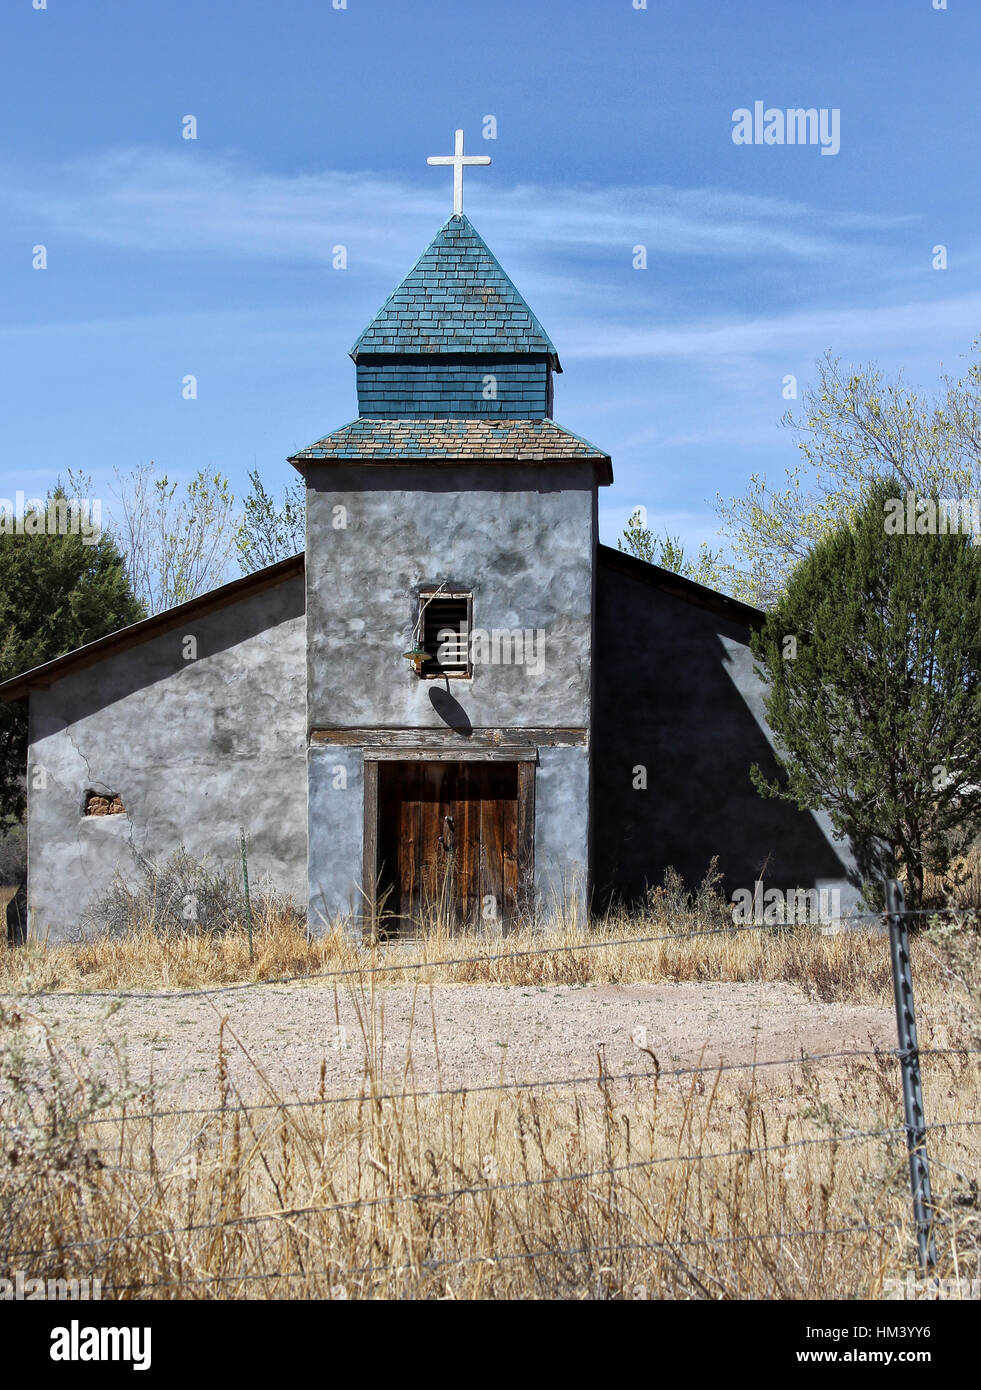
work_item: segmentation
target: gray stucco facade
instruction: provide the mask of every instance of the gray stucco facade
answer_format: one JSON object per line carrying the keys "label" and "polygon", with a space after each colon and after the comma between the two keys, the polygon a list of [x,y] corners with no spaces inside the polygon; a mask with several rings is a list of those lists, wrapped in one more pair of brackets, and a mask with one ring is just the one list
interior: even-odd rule
{"label": "gray stucco facade", "polygon": [[[265,878],[302,906],[306,898],[305,627],[302,573],[281,583],[175,625],[134,646],[125,647],[31,692],[28,780],[28,886],[30,931],[41,938],[62,939],[76,926],[79,910],[103,896],[117,870],[128,883],[140,880],[139,854],[161,861],[183,845],[193,857],[235,868],[242,825],[250,841],[250,872],[256,881]],[[88,791],[119,794],[126,809],[124,815],[85,816],[84,799]]]}
{"label": "gray stucco facade", "polygon": [[[532,730],[551,727],[578,731],[582,747],[535,746],[541,763],[536,796],[536,882],[542,899],[573,893],[585,904],[588,851],[593,562],[596,546],[596,482],[592,464],[488,466],[449,464],[410,467],[311,465],[307,472],[308,727],[326,742],[312,749],[309,830],[310,923],[331,921],[365,901],[362,868],[364,745],[331,746],[331,731],[443,731],[464,747],[483,732]],[[535,663],[475,662],[469,679],[419,680],[402,655],[413,643],[422,586],[441,583],[473,593],[473,629],[540,633]]]}
{"label": "gray stucco facade", "polygon": [[[341,923],[354,930],[364,909],[365,768],[378,747],[358,741],[362,731],[399,731],[408,746],[441,732],[448,741],[442,757],[473,756],[469,743],[501,727],[534,743],[535,910],[543,927],[558,909],[580,917],[613,901],[636,903],[673,866],[694,889],[717,854],[727,895],[762,879],[784,889],[834,887],[847,914],[857,897],[853,859],[822,817],[758,795],[748,775],[754,761],[773,775],[772,744],[749,643],[750,624],[691,585],[595,543],[594,491],[587,476],[574,469],[539,491],[528,476],[499,478],[486,511],[454,546],[436,547],[442,521],[475,507],[463,473],[421,474],[414,488],[401,473],[397,512],[411,523],[388,532],[385,477],[316,479],[311,489],[311,528],[347,508],[349,553],[287,575],[272,585],[193,616],[176,613],[162,631],[30,691],[29,828],[29,910],[33,933],[58,941],[75,928],[80,909],[103,895],[116,872],[136,883],[141,853],[159,861],[177,849],[236,870],[240,824],[249,832],[251,875],[307,907],[313,932]],[[544,669],[538,678],[515,666],[476,666],[471,680],[418,681],[400,655],[411,640],[416,588],[439,572],[474,585],[474,624],[539,627],[546,633]],[[83,797],[92,790],[122,796],[124,816],[84,816]],[[511,501],[519,502],[524,524],[502,534],[495,523]],[[308,643],[307,622],[315,611],[319,634]],[[184,659],[188,636],[196,640],[196,658]]]}

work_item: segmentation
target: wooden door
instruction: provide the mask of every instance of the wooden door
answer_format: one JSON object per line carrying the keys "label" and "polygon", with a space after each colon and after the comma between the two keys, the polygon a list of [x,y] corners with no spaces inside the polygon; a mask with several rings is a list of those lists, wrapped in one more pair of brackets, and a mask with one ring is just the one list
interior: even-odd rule
{"label": "wooden door", "polygon": [[389,934],[409,935],[437,923],[453,931],[462,927],[506,932],[514,920],[518,899],[518,766],[511,762],[381,762],[378,775],[378,854],[381,926]]}

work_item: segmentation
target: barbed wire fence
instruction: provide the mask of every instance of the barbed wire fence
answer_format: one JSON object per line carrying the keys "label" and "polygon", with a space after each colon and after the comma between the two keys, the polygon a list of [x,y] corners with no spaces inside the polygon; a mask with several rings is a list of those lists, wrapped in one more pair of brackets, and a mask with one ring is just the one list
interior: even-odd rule
{"label": "barbed wire fence", "polygon": [[[749,1144],[715,1151],[671,1154],[506,1182],[486,1181],[295,1206],[152,1229],[125,1229],[110,1235],[7,1251],[8,1262],[62,1259],[71,1251],[96,1251],[104,1262],[111,1250],[169,1238],[272,1224],[286,1225],[310,1217],[405,1205],[420,1209],[509,1193],[617,1178],[670,1164],[684,1166],[881,1139],[886,1145],[905,1141],[909,1159],[913,1218],[921,1271],[927,1275],[936,1265],[935,1231],[950,1222],[932,1202],[927,1149],[927,1134],[981,1128],[981,1119],[927,1121],[919,1067],[922,1059],[981,1056],[979,1047],[918,1048],[908,941],[908,919],[936,912],[907,912],[898,885],[888,884],[886,913],[853,914],[846,920],[876,922],[888,929],[898,1030],[897,1048],[842,1049],[770,1059],[663,1068],[654,1056],[647,1071],[606,1072],[602,1059],[596,1073],[418,1089],[380,1090],[370,1084],[351,1094],[252,1102],[223,1100],[220,1105],[171,1107],[84,1118],[82,1128],[131,1125],[187,1117],[204,1121],[195,1139],[214,1118],[291,1113],[340,1107],[516,1092],[576,1091],[585,1086],[656,1084],[669,1080],[787,1067],[808,1067],[855,1059],[900,1063],[905,1118],[902,1125],[850,1130],[778,1143]],[[895,1235],[906,1227],[896,1220],[715,1236],[692,1236],[430,1258],[392,1264],[370,1263],[334,1270],[334,1280],[431,1274],[435,1271],[483,1264],[493,1267],[519,1262],[592,1260],[601,1255],[683,1250],[843,1237]],[[209,998],[264,986],[490,964],[519,959],[767,930],[754,923],[618,939],[603,938],[446,959],[386,962],[185,990],[155,991],[112,990],[85,992],[84,997],[126,1000]],[[311,1270],[254,1270],[120,1284],[106,1290],[114,1295],[310,1280]],[[113,1171],[133,1176],[154,1173],[152,1158],[149,1170],[109,1164]],[[170,1164],[170,1173],[178,1171],[193,1147],[194,1138]],[[18,1126],[0,1123],[0,1133],[16,1139]],[[7,992],[1,998],[24,998]]]}
{"label": "barbed wire fence", "polygon": [[[208,985],[182,990],[57,990],[58,998],[82,997],[86,999],[135,1000],[164,999],[170,1001],[236,993],[262,987],[358,977],[396,972],[411,972],[442,968],[485,965],[531,958],[687,940],[699,940],[721,936],[732,939],[742,934],[776,933],[795,930],[796,923],[757,921],[746,924],[729,923],[716,927],[623,938],[600,936],[575,942],[565,942],[515,950],[456,957],[374,963],[373,958],[379,947],[365,948],[365,963],[332,969],[277,976],[262,976],[232,983]],[[887,929],[888,915],[886,911],[846,914],[834,922],[835,930],[846,930],[851,924],[868,923]],[[940,915],[936,909],[903,910],[907,918]],[[0,991],[0,999],[21,999],[23,995],[15,991]],[[401,943],[391,943],[396,952],[402,949]]]}

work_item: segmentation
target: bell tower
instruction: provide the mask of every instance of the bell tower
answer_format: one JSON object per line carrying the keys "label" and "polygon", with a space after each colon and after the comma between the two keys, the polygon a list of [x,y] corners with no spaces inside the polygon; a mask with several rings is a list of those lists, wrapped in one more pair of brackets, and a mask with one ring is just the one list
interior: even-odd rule
{"label": "bell tower", "polygon": [[[583,909],[588,889],[593,623],[597,488],[613,481],[609,456],[552,419],[553,376],[561,371],[556,347],[463,210],[458,191],[452,215],[358,338],[351,352],[357,371],[358,417],[291,457],[307,484],[307,583],[309,910],[312,931],[350,912],[393,933],[423,928],[439,899],[457,924],[503,931],[524,915],[542,914],[557,902]],[[462,181],[462,138],[446,160]]]}

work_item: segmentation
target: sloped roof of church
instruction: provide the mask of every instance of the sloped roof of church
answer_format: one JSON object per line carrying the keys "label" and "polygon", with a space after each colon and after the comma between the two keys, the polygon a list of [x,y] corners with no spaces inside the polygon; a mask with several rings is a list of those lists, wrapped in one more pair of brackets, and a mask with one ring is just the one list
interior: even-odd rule
{"label": "sloped roof of church", "polygon": [[355,343],[350,355],[355,359],[364,354],[529,354],[547,357],[555,371],[561,371],[556,350],[543,327],[468,218],[461,213],[450,218]]}
{"label": "sloped roof of church", "polygon": [[612,482],[611,457],[588,441],[547,419],[392,419],[360,417],[290,457],[289,461],[297,466],[307,462],[352,460],[397,463],[401,461],[533,463],[538,462],[590,461],[599,464],[603,481]]}

